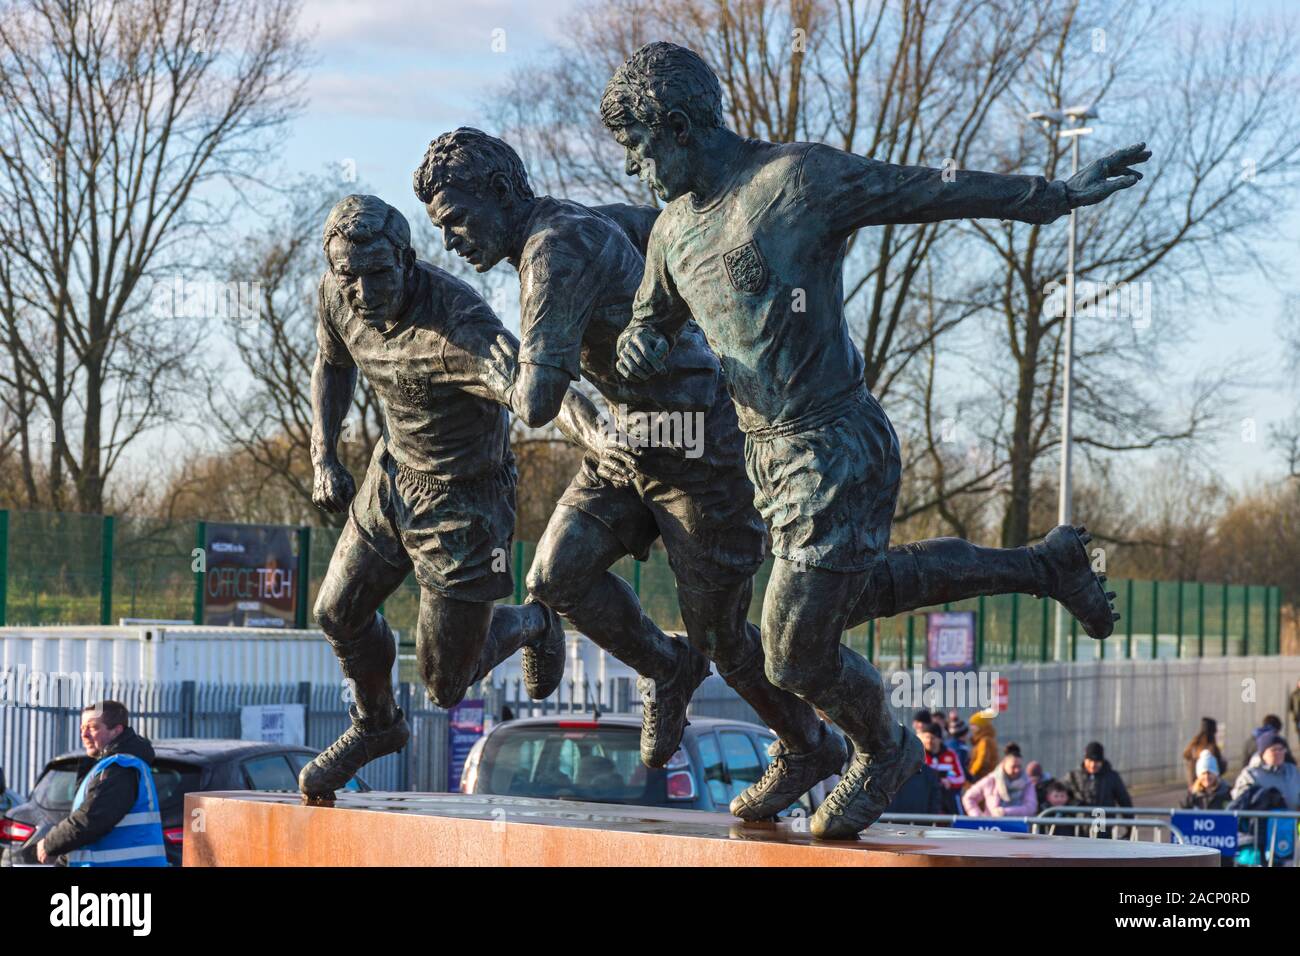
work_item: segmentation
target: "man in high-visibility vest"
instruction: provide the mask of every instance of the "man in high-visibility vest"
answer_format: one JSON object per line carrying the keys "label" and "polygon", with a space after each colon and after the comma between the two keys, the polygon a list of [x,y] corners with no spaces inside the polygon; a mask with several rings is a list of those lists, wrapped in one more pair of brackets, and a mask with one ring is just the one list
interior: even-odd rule
{"label": "man in high-visibility vest", "polygon": [[128,712],[122,703],[105,700],[83,709],[80,735],[87,754],[97,761],[81,782],[76,793],[71,814],[53,828],[37,845],[37,858],[42,864],[62,855],[70,866],[167,866],[156,788],[150,766],[155,754],[151,743],[127,726]]}

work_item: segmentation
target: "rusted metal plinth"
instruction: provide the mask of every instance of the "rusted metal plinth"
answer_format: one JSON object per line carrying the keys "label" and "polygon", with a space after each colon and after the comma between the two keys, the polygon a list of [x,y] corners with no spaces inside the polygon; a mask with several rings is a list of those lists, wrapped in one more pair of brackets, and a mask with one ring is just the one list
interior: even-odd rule
{"label": "rusted metal plinth", "polygon": [[997,833],[877,823],[855,841],[813,841],[798,820],[776,824],[745,824],[725,814],[523,798],[407,793],[341,794],[333,806],[304,806],[296,795],[242,792],[188,794],[184,854],[185,866],[956,866],[1007,865],[1042,866],[1218,866],[1220,856],[1216,850],[1160,844]]}

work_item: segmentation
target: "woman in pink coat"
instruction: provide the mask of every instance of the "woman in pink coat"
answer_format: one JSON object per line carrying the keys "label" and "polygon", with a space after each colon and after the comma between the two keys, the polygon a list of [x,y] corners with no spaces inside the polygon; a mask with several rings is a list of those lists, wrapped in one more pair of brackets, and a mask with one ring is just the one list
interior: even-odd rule
{"label": "woman in pink coat", "polygon": [[1037,811],[1037,799],[1034,784],[1023,771],[1021,757],[1016,753],[1008,753],[993,772],[981,779],[964,793],[962,799],[964,809],[968,815],[976,817],[981,816],[1004,817],[1034,816]]}

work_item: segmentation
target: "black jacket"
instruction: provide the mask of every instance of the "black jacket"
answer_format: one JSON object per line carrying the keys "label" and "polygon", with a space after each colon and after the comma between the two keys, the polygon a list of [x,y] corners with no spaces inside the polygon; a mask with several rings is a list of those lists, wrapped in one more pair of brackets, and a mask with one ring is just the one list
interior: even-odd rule
{"label": "black jacket", "polygon": [[943,808],[943,793],[938,773],[930,767],[923,765],[918,772],[907,780],[886,809],[890,813],[904,813],[937,814],[948,812]]}
{"label": "black jacket", "polygon": [[1089,774],[1082,766],[1070,772],[1067,785],[1071,793],[1071,804],[1086,807],[1133,807],[1132,801],[1119,774],[1113,769],[1108,761],[1104,761],[1101,770],[1095,774]]}
{"label": "black jacket", "polygon": [[1213,792],[1200,791],[1193,788],[1189,789],[1180,805],[1182,809],[1221,810],[1226,808],[1231,800],[1229,787],[1223,779],[1219,779]]}
{"label": "black jacket", "polygon": [[[87,787],[85,798],[81,806],[49,831],[44,838],[46,854],[52,857],[65,854],[93,843],[111,831],[135,803],[140,777],[130,768],[115,764],[105,769]],[[97,759],[120,753],[135,756],[149,765],[154,760],[155,752],[149,741],[128,727]]]}

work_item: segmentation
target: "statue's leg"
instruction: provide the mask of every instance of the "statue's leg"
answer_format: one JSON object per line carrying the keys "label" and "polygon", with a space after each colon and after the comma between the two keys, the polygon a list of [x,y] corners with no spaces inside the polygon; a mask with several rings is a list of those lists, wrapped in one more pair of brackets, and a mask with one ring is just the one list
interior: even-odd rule
{"label": "statue's leg", "polygon": [[336,653],[344,675],[351,683],[358,714],[380,726],[392,723],[395,711],[392,689],[392,669],[396,653],[395,637],[378,608],[409,574],[410,566],[396,566],[383,558],[363,536],[350,515],[336,546],[315,604],[314,616]]}
{"label": "statue's leg", "polygon": [[815,567],[802,567],[786,559],[776,558],[768,584],[763,609],[762,636],[767,676],[773,684],[802,698],[826,714],[852,741],[856,750],[871,753],[893,750],[896,723],[888,712],[886,687],[877,669],[841,642],[848,613],[863,585],[866,573],[831,571]]}
{"label": "statue's leg", "polygon": [[506,658],[521,646],[529,631],[519,614],[496,616],[492,602],[459,600],[430,589],[422,588],[416,638],[416,658],[419,674],[433,703],[444,708],[451,708],[463,699],[469,687],[502,660],[497,654],[507,649]]}
{"label": "statue's leg", "polygon": [[386,496],[377,490],[387,478],[377,469],[378,453],[350,511],[349,518],[339,539],[315,606],[315,617],[333,647],[353,690],[354,702],[350,709],[351,724],[332,745],[303,767],[299,776],[299,789],[309,798],[327,797],[343,786],[368,762],[401,749],[410,738],[409,726],[392,696],[392,670],[396,653],[394,636],[378,608],[410,572],[411,563],[382,507]]}
{"label": "statue's leg", "polygon": [[439,706],[452,707],[461,700],[469,687],[486,677],[489,672],[546,631],[549,625],[546,608],[539,604],[499,605],[488,602],[462,601],[431,591],[423,591],[421,600],[416,640],[416,656],[419,673],[431,699]]}
{"label": "statue's leg", "polygon": [[805,698],[835,722],[854,745],[855,752],[840,781],[815,812],[810,823],[810,832],[818,838],[849,839],[878,819],[903,784],[924,762],[920,739],[895,721],[889,711],[887,690],[878,670],[840,641],[842,632],[867,572],[843,572],[800,566],[778,558],[770,578],[764,606],[763,633],[768,672],[772,682]]}
{"label": "statue's leg", "polygon": [[719,674],[781,738],[784,752],[808,753],[823,744],[825,728],[813,709],[798,697],[773,686],[765,674],[762,647],[758,631],[747,619],[752,596],[753,578],[765,555],[765,530],[753,503],[753,487],[744,473],[737,443],[734,467],[690,464],[671,484],[651,477],[642,481],[644,500],[652,513],[676,580],[678,602],[690,645],[714,662]]}
{"label": "statue's leg", "polygon": [[475,481],[445,483],[427,480],[398,469],[394,482],[403,544],[411,556],[422,594],[416,638],[417,665],[431,700],[446,708],[462,699],[468,687],[523,647],[527,664],[528,653],[540,654],[559,669],[550,668],[548,695],[563,674],[563,633],[558,618],[544,606],[532,602],[519,606],[494,604],[515,589],[511,560],[515,519],[515,469],[511,458],[491,477]]}
{"label": "statue's leg", "polygon": [[[629,552],[628,546],[607,524],[575,506],[558,504],[539,543],[527,581],[530,594],[559,613],[578,631],[645,678],[661,683],[669,681],[681,666],[685,645],[668,636],[646,615],[633,589],[621,578],[606,569]],[[625,513],[643,507],[632,495],[619,509]],[[626,521],[615,526],[627,527],[631,522]]]}
{"label": "statue's leg", "polygon": [[870,567],[868,583],[848,618],[848,628],[865,621],[985,595],[1017,593],[1054,597],[1079,619],[1089,634],[1102,639],[1113,631],[1113,608],[1103,586],[1105,577],[1093,573],[1085,546],[1089,536],[1066,525],[1052,531],[1043,542],[1024,547],[1006,549],[981,547],[951,536],[891,547]]}
{"label": "statue's leg", "polygon": [[825,728],[812,707],[794,694],[774,686],[767,677],[759,629],[746,620],[753,580],[747,580],[717,591],[697,591],[678,584],[678,598],[687,633],[692,645],[712,659],[721,677],[755,710],[762,722],[773,729],[791,754],[813,751],[822,742]]}
{"label": "statue's leg", "polygon": [[1045,584],[1045,569],[1028,548],[999,549],[976,546],[962,539],[946,536],[892,547],[873,564],[861,596],[852,609],[847,624],[850,629],[865,621],[972,597],[1016,592],[1041,595]]}
{"label": "statue's leg", "polygon": [[748,435],[745,459],[756,490],[755,501],[771,532],[774,563],[765,594],[762,628],[767,673],[772,683],[809,701],[839,726],[856,749],[839,783],[813,815],[809,830],[819,838],[848,838],[873,823],[924,758],[918,738],[894,721],[888,709],[885,685],[876,668],[840,642],[851,612],[869,583],[879,555],[886,552],[901,472],[896,434],[878,403],[863,391],[835,418],[797,430],[778,426]]}

